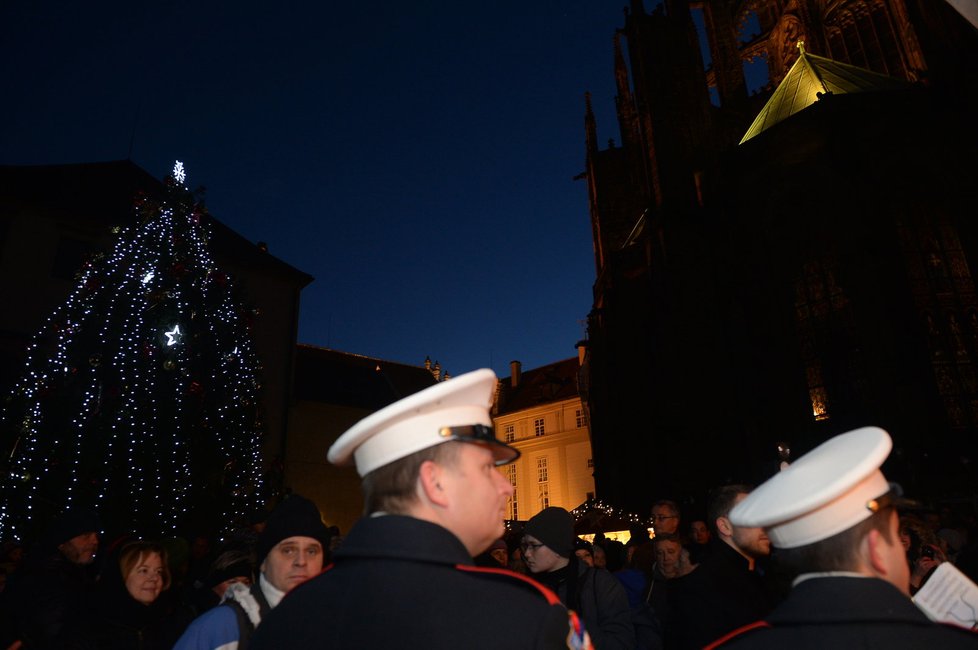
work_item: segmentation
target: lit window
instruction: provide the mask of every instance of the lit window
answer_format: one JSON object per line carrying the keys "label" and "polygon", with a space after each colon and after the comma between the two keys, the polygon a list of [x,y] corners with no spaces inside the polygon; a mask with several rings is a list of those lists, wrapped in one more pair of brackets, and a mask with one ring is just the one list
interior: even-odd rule
{"label": "lit window", "polygon": [[586,428],[588,425],[588,421],[586,413],[581,408],[576,411],[576,424],[577,428]]}
{"label": "lit window", "polygon": [[534,420],[534,426],[535,436],[540,436],[544,435],[545,431],[544,418],[539,418]]}
{"label": "lit window", "polygon": [[809,390],[812,407],[813,415],[816,420],[824,420],[829,419],[827,407],[827,398],[825,389],[822,387],[816,387]]}
{"label": "lit window", "polygon": [[519,520],[517,493],[516,488],[516,468],[515,464],[511,464],[505,467],[506,475],[514,489],[512,496],[508,500],[507,510],[508,512],[508,518],[511,520]]}
{"label": "lit window", "polygon": [[548,472],[548,463],[546,457],[537,458],[538,483],[545,483],[549,481]]}
{"label": "lit window", "polygon": [[550,506],[549,495],[549,485],[546,483],[542,483],[538,486],[539,488],[538,493],[540,506],[541,510],[546,508]]}
{"label": "lit window", "polygon": [[512,424],[508,424],[504,426],[504,436],[505,442],[511,442],[515,441],[515,426]]}

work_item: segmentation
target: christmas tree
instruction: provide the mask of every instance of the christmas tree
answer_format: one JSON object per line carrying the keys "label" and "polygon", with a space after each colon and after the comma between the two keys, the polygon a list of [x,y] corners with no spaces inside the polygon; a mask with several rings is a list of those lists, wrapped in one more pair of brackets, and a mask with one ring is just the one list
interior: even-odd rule
{"label": "christmas tree", "polygon": [[135,197],[133,225],[122,230],[112,253],[87,262],[73,291],[31,341],[25,372],[5,401],[0,426],[11,448],[6,450],[7,470],[0,479],[0,540],[35,536],[55,514],[69,507],[96,508],[109,531],[159,537],[206,525],[227,530],[263,503],[260,460],[259,365],[249,334],[254,311],[246,309],[232,280],[217,268],[208,251],[207,218],[201,195],[186,188],[184,166],[178,162],[155,198],[142,194]]}

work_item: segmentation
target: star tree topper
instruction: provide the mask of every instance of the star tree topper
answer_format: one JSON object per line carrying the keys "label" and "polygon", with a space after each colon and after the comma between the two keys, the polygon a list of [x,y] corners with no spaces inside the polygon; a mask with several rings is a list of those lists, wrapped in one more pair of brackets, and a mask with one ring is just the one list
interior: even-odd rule
{"label": "star tree topper", "polygon": [[173,330],[163,332],[167,339],[166,346],[171,347],[179,343],[180,343],[180,339],[181,333],[179,325],[175,325]]}
{"label": "star tree topper", "polygon": [[173,177],[178,183],[183,184],[185,180],[186,175],[183,163],[178,160],[175,163],[173,170]]}

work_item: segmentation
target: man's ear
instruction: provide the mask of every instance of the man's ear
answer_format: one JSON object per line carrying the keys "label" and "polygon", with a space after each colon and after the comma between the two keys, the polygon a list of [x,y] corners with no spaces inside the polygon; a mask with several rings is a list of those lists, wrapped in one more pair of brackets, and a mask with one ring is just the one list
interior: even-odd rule
{"label": "man's ear", "polygon": [[442,483],[445,477],[444,468],[433,460],[426,460],[421,465],[419,469],[419,483],[420,489],[423,495],[429,502],[445,508],[448,504],[447,493],[443,490]]}
{"label": "man's ear", "polygon": [[728,537],[733,536],[733,528],[732,524],[728,518],[723,516],[717,518],[715,522],[717,531],[721,535]]}
{"label": "man's ear", "polygon": [[864,539],[865,556],[868,564],[874,573],[883,579],[889,575],[889,566],[887,562],[887,553],[890,549],[886,544],[881,532],[872,528]]}

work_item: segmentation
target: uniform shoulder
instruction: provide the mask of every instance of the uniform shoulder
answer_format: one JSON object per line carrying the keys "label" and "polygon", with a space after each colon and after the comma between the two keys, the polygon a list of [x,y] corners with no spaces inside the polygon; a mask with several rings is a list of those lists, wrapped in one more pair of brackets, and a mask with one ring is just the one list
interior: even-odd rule
{"label": "uniform shoulder", "polygon": [[457,564],[455,569],[471,576],[504,585],[509,585],[526,593],[538,596],[550,605],[561,604],[558,596],[551,590],[530,577],[502,568],[479,567],[471,565]]}
{"label": "uniform shoulder", "polygon": [[770,629],[771,625],[765,621],[761,620],[743,626],[733,630],[703,648],[706,650],[713,650],[726,647],[730,644],[760,630]]}
{"label": "uniform shoulder", "polygon": [[[974,630],[950,623],[941,622],[937,624],[938,629],[942,630],[942,636],[947,640],[943,643],[951,644],[959,644],[963,647],[978,647],[978,633]],[[954,645],[953,647],[958,647],[958,645]]]}

